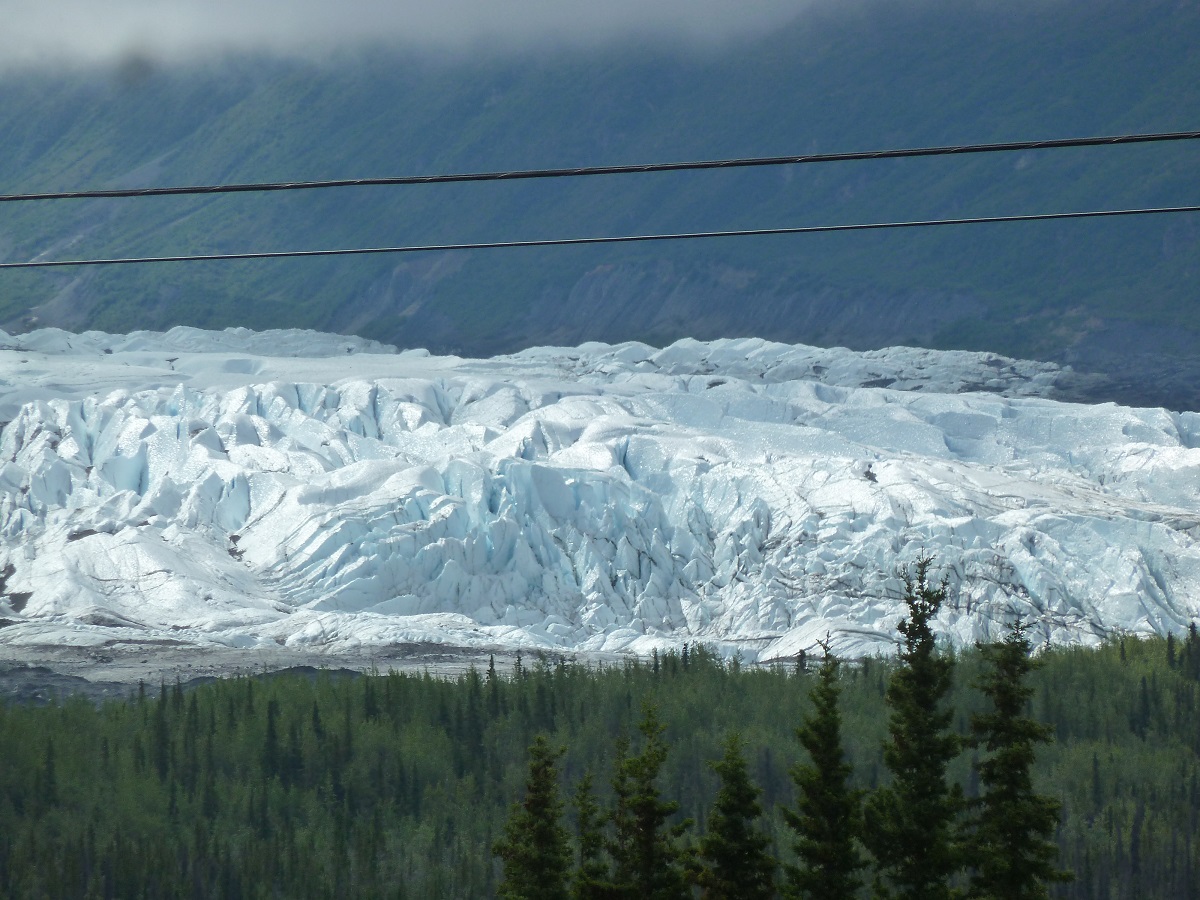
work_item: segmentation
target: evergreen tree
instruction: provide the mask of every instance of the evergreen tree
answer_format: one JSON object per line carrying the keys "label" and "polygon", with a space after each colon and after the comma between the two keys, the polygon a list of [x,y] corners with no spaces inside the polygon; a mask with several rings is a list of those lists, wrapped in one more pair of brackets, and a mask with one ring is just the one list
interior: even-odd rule
{"label": "evergreen tree", "polygon": [[972,866],[969,896],[983,900],[1032,900],[1049,897],[1048,884],[1069,879],[1071,875],[1054,867],[1058,851],[1053,839],[1061,808],[1057,800],[1034,793],[1031,774],[1037,744],[1049,741],[1053,730],[1031,719],[1026,713],[1033,690],[1027,683],[1027,676],[1036,665],[1030,657],[1031,646],[1024,625],[1018,620],[1003,642],[979,647],[988,668],[977,685],[990,702],[991,712],[971,716],[972,743],[985,749],[988,755],[978,766],[983,793],[974,805],[970,843]]}
{"label": "evergreen tree", "polygon": [[273,698],[268,701],[266,732],[262,757],[262,776],[266,781],[279,774],[280,764],[280,753],[277,722],[280,710],[279,701]]}
{"label": "evergreen tree", "polygon": [[574,900],[600,900],[611,895],[612,888],[608,863],[604,858],[605,840],[603,829],[606,818],[594,796],[592,775],[589,770],[579,781],[575,794],[577,827],[578,864],[572,879],[571,896]]}
{"label": "evergreen tree", "polygon": [[462,721],[462,730],[461,751],[466,760],[468,770],[481,771],[484,760],[484,713],[483,682],[473,665],[465,677],[466,696]]}
{"label": "evergreen tree", "polygon": [[494,654],[489,654],[489,663],[486,675],[486,680],[488,695],[487,703],[489,716],[493,719],[499,716],[501,709],[499,679],[495,664]]}
{"label": "evergreen tree", "polygon": [[619,738],[613,785],[615,802],[612,817],[615,832],[609,848],[614,862],[614,896],[631,900],[681,900],[691,895],[684,874],[684,853],[677,842],[689,823],[669,827],[666,822],[679,808],[678,802],[662,800],[655,782],[667,757],[667,748],[663,738],[665,727],[659,722],[655,708],[647,705],[639,729],[645,740],[642,752],[634,757],[629,755],[628,739]]}
{"label": "evergreen tree", "polygon": [[794,766],[791,774],[797,790],[797,809],[783,811],[784,819],[797,836],[794,846],[799,865],[788,867],[787,896],[799,900],[842,900],[853,897],[862,883],[860,871],[865,865],[857,845],[862,826],[862,792],[849,787],[852,768],[845,758],[842,740],[839,704],[838,662],[826,645],[822,645],[826,653],[810,696],[815,708],[796,731],[797,737],[812,761]]}
{"label": "evergreen tree", "polygon": [[40,782],[41,798],[46,805],[55,805],[58,801],[58,780],[56,767],[55,748],[53,738],[48,738],[46,744]]}
{"label": "evergreen tree", "polygon": [[1184,674],[1193,680],[1200,681],[1200,634],[1194,621],[1189,625],[1188,634],[1184,645],[1183,666]]}
{"label": "evergreen tree", "polygon": [[568,876],[571,858],[567,832],[561,822],[563,803],[559,795],[557,762],[564,752],[562,748],[552,749],[544,735],[538,735],[531,746],[526,796],[522,803],[515,805],[506,823],[503,837],[494,845],[494,853],[503,860],[503,879],[497,890],[498,896],[513,900],[568,900]]}
{"label": "evergreen tree", "polygon": [[946,596],[946,580],[935,586],[928,581],[932,558],[922,557],[904,577],[908,617],[898,625],[903,639],[897,665],[889,681],[886,697],[889,708],[889,738],[884,745],[884,763],[894,776],[891,785],[876,790],[866,803],[864,839],[877,864],[875,887],[877,896],[921,900],[943,900],[955,895],[950,882],[961,867],[955,822],[963,804],[960,790],[946,783],[947,766],[960,750],[962,740],[950,731],[952,712],[945,703],[950,687],[954,660],[937,652],[931,624]]}
{"label": "evergreen tree", "polygon": [[154,711],[153,746],[155,768],[160,779],[165,781],[168,773],[170,760],[170,737],[167,714],[168,698],[165,682],[161,682],[159,699]]}
{"label": "evergreen tree", "polygon": [[711,765],[722,781],[707,824],[707,830],[699,845],[699,871],[696,879],[706,900],[768,900],[775,895],[774,880],[777,863],[769,851],[770,837],[758,822],[762,815],[761,790],[750,780],[739,734],[732,731],[726,742],[723,758]]}

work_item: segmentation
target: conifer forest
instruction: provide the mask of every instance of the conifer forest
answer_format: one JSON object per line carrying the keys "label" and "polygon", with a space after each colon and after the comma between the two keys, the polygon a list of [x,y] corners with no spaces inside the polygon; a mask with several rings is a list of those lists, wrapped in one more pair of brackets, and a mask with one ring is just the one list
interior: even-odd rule
{"label": "conifer forest", "polygon": [[198,686],[152,685],[128,700],[98,705],[77,697],[48,705],[0,705],[0,896],[17,898],[654,897],[1192,897],[1200,880],[1200,637],[1112,640],[1098,649],[1031,648],[1020,628],[1004,642],[953,655],[922,639],[919,608],[914,605],[896,658],[750,668],[720,659],[699,644],[620,665],[588,666],[545,655],[447,680],[426,674],[302,672],[224,679]]}

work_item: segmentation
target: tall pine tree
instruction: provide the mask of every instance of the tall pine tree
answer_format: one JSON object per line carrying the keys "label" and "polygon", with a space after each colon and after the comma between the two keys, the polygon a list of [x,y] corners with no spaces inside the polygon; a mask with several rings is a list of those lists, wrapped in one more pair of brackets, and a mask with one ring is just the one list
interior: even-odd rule
{"label": "tall pine tree", "polygon": [[721,782],[699,849],[699,868],[697,880],[705,900],[768,900],[775,896],[774,882],[777,863],[769,851],[771,839],[761,826],[762,807],[759,798],[762,791],[750,780],[739,734],[733,731],[727,739],[722,759],[712,764]]}
{"label": "tall pine tree", "polygon": [[669,826],[667,821],[679,808],[678,802],[662,800],[656,781],[667,756],[667,747],[663,738],[665,727],[659,722],[655,708],[647,705],[639,730],[645,739],[642,753],[630,756],[627,738],[619,739],[614,777],[613,838],[609,846],[614,865],[614,896],[628,900],[683,900],[691,895],[684,874],[685,855],[678,842],[688,823]]}
{"label": "tall pine tree", "polygon": [[612,887],[608,863],[604,855],[605,849],[604,825],[606,818],[594,795],[592,774],[588,770],[580,780],[575,791],[577,826],[578,864],[572,879],[571,892],[572,900],[602,900],[612,895]]}
{"label": "tall pine tree", "polygon": [[971,716],[972,742],[988,754],[978,766],[982,795],[974,802],[969,843],[972,866],[969,896],[981,900],[1036,900],[1049,897],[1049,884],[1070,879],[1070,874],[1056,868],[1057,847],[1053,840],[1060,813],[1059,801],[1034,792],[1031,775],[1037,745],[1051,740],[1052,729],[1033,720],[1027,712],[1033,689],[1027,684],[1029,672],[1035,667],[1025,626],[1018,620],[1003,642],[979,647],[987,668],[977,685],[990,702],[991,711]]}
{"label": "tall pine tree", "polygon": [[848,787],[852,768],[845,758],[841,732],[841,716],[839,706],[838,661],[823,644],[825,655],[812,692],[813,710],[797,730],[797,737],[811,759],[809,763],[795,765],[791,772],[797,791],[796,810],[783,809],[784,819],[796,835],[794,847],[798,864],[789,867],[785,895],[796,900],[846,900],[855,896],[862,883],[861,871],[865,865],[858,846],[862,825],[861,792]]}
{"label": "tall pine tree", "polygon": [[878,896],[915,900],[945,900],[955,895],[951,882],[960,869],[962,858],[957,833],[957,818],[963,806],[961,790],[946,783],[948,763],[960,752],[961,738],[950,730],[952,711],[946,706],[953,670],[953,659],[938,652],[931,624],[946,597],[947,583],[930,584],[931,557],[922,557],[905,577],[907,616],[898,627],[903,638],[897,664],[885,694],[889,707],[889,738],[884,745],[884,762],[892,774],[892,783],[875,791],[866,804],[864,839],[876,862],[875,892]]}
{"label": "tall pine tree", "polygon": [[497,890],[498,896],[512,900],[567,900],[571,854],[567,832],[561,821],[563,805],[559,792],[557,763],[564,750],[550,748],[545,735],[538,735],[531,746],[526,796],[522,802],[514,807],[506,823],[503,837],[494,845],[494,853],[503,860],[503,878]]}

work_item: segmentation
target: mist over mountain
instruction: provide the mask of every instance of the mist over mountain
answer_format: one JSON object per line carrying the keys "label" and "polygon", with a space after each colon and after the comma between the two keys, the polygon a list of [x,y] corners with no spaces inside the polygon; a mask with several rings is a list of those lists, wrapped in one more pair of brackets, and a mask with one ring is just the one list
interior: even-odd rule
{"label": "mist over mountain", "polygon": [[60,0],[52,6],[28,4],[5,10],[5,30],[0,35],[0,66],[21,67],[81,64],[194,60],[229,51],[313,57],[337,50],[382,47],[435,50],[441,53],[485,50],[511,52],[554,46],[578,47],[646,37],[693,47],[721,45],[731,39],[764,33],[830,0],[743,0],[735,5],[724,0],[614,0],[601,4],[577,0],[508,0],[503,4],[482,0],[443,0],[435,5],[412,0],[260,0],[250,4],[232,0],[109,0],[102,5],[84,0]]}
{"label": "mist over mountain", "polygon": [[[252,43],[119,57],[76,50],[77,63],[10,67],[0,79],[0,192],[269,180],[302,180],[803,153],[1195,128],[1200,116],[1200,5],[1192,0],[1059,2],[1010,4],[931,2],[801,6],[782,24],[741,31],[722,41],[679,41],[649,27],[618,29],[591,43],[539,37],[522,43],[480,33],[454,49],[432,40],[403,42],[388,31],[366,49],[328,48],[320,57]],[[0,326],[12,332],[48,325],[119,332],[176,325],[320,328],[441,352],[484,355],[540,345],[748,336],[865,349],[903,343],[1051,360],[1102,373],[1090,398],[1199,409],[1200,217],[1185,214],[1122,220],[977,226],[883,233],[793,236],[614,247],[484,251],[322,260],[187,264],[0,274]],[[65,258],[387,245],[744,228],[1200,203],[1200,147],[1193,143],[699,173],[282,194],[0,204],[0,259]]]}

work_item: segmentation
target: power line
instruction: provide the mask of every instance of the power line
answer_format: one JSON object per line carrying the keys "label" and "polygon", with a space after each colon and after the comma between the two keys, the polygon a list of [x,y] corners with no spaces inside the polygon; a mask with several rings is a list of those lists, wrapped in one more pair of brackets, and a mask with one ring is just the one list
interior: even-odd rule
{"label": "power line", "polygon": [[624,174],[723,169],[986,153],[1136,144],[1200,139],[1200,131],[1116,135],[1066,139],[956,145],[854,152],[742,158],[666,163],[539,169],[451,174],[309,181],[245,183],[149,188],[0,194],[0,202],[78,199],[136,198],[141,197],[289,191],[362,186],[387,186],[538,179]]}
{"label": "power line", "polygon": [[505,241],[336,249],[274,251],[74,260],[42,260],[0,263],[0,269],[18,269],[81,266],[99,266],[153,263],[325,257],[380,254],[599,244],[611,244],[715,238],[861,231],[941,226],[1095,218],[1175,213],[1200,212],[1200,205],[1186,206],[1099,210],[1035,214],[850,224],[805,226],[720,231]]}

